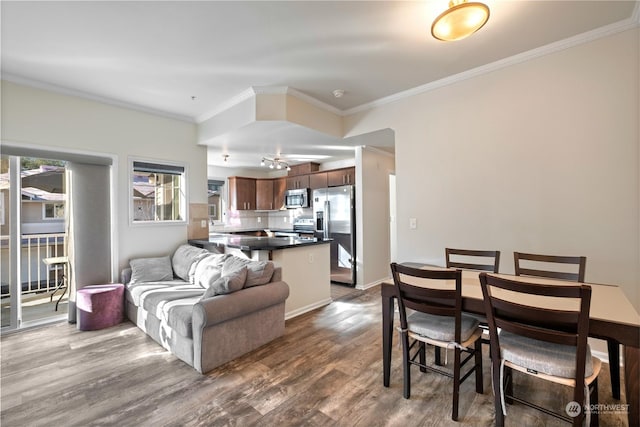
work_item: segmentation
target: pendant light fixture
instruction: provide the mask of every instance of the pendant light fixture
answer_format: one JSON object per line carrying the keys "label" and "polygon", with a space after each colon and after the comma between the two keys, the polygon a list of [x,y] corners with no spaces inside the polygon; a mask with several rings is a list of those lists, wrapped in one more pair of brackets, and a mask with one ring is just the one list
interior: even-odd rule
{"label": "pendant light fixture", "polygon": [[483,27],[488,20],[491,12],[486,4],[479,2],[468,2],[465,0],[451,0],[449,3],[449,8],[435,19],[431,27],[431,33],[435,39],[446,41],[454,41],[464,39]]}

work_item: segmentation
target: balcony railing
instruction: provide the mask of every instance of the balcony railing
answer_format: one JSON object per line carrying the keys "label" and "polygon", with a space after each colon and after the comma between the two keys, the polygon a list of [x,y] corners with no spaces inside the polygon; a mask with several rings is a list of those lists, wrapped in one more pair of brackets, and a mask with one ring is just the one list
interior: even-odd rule
{"label": "balcony railing", "polygon": [[[49,268],[43,263],[44,258],[66,256],[67,233],[49,233],[45,234],[21,234],[21,267],[22,295],[54,291],[64,272],[59,268]],[[2,235],[0,239],[1,261],[1,282],[0,297],[4,298],[10,296],[9,273],[11,268],[9,256],[10,237]]]}

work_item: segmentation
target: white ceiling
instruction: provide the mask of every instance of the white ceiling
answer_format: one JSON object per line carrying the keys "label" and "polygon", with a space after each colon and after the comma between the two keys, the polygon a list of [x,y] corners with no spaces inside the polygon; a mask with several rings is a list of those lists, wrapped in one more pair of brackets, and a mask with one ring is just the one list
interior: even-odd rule
{"label": "white ceiling", "polygon": [[[415,2],[395,1],[242,2],[182,1],[30,2],[1,1],[1,54],[3,78],[62,90],[196,122],[203,120],[252,86],[286,86],[321,101],[340,115],[365,107],[368,103],[564,39],[631,18],[637,5],[636,1],[486,1],[492,10],[488,24],[468,39],[451,43],[437,41],[429,35],[432,19],[447,7],[448,0]],[[337,140],[313,131],[273,123],[239,130],[226,138],[236,138],[245,150],[264,155],[282,153],[324,156],[336,152],[316,148],[333,144]],[[331,95],[336,88],[346,92],[340,99]]]}

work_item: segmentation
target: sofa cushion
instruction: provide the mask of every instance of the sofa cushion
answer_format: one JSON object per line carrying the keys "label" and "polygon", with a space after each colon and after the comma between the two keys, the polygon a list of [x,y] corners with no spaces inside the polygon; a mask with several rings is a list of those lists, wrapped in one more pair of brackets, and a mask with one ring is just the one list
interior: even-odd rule
{"label": "sofa cushion", "polygon": [[131,259],[130,264],[132,270],[131,283],[150,282],[155,282],[173,279],[173,272],[169,256],[165,256],[163,257]]}
{"label": "sofa cushion", "polygon": [[232,256],[228,254],[217,254],[209,253],[209,254],[199,259],[193,264],[189,274],[189,282],[196,285],[206,288],[214,281],[218,279],[222,274],[222,266],[225,260]]}
{"label": "sofa cushion", "polygon": [[185,337],[192,338],[192,310],[195,303],[200,300],[204,290],[200,286],[188,284],[182,281],[172,281],[170,282],[157,282],[134,284],[128,285],[127,300],[132,299],[135,304],[150,313],[155,317],[159,319],[164,328],[168,327]]}
{"label": "sofa cushion", "polygon": [[233,256],[225,260],[222,271],[222,276],[225,276],[225,271],[232,271],[241,267],[246,266],[247,270],[247,278],[244,287],[248,287],[266,284],[266,283],[270,282],[274,271],[274,264],[270,261],[256,261],[239,257]]}
{"label": "sofa cushion", "polygon": [[171,280],[173,281],[151,282],[128,283],[126,286],[127,291],[125,294],[126,300],[137,306],[141,306],[141,296],[150,291],[171,288],[185,284],[185,282],[181,280]]}
{"label": "sofa cushion", "polygon": [[232,271],[214,281],[205,291],[202,297],[203,299],[212,297],[218,295],[222,295],[227,294],[241,290],[244,286],[247,275],[247,267],[242,267]]}
{"label": "sofa cushion", "polygon": [[210,253],[206,249],[200,248],[187,244],[183,244],[176,249],[171,259],[172,268],[175,275],[185,281],[189,281],[189,272],[192,264]]}

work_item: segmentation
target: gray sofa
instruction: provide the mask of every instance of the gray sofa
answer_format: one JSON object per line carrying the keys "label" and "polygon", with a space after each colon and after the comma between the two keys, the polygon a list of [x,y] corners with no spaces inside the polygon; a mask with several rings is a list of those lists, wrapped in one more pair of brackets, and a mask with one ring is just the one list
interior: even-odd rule
{"label": "gray sofa", "polygon": [[253,261],[230,255],[216,254],[188,245],[181,245],[171,256],[130,260],[130,267],[122,271],[122,280],[125,285],[125,300],[127,317],[158,343],[201,373],[205,373],[229,361],[255,349],[284,334],[285,301],[289,294],[289,287],[282,279],[281,268],[268,261]]}

